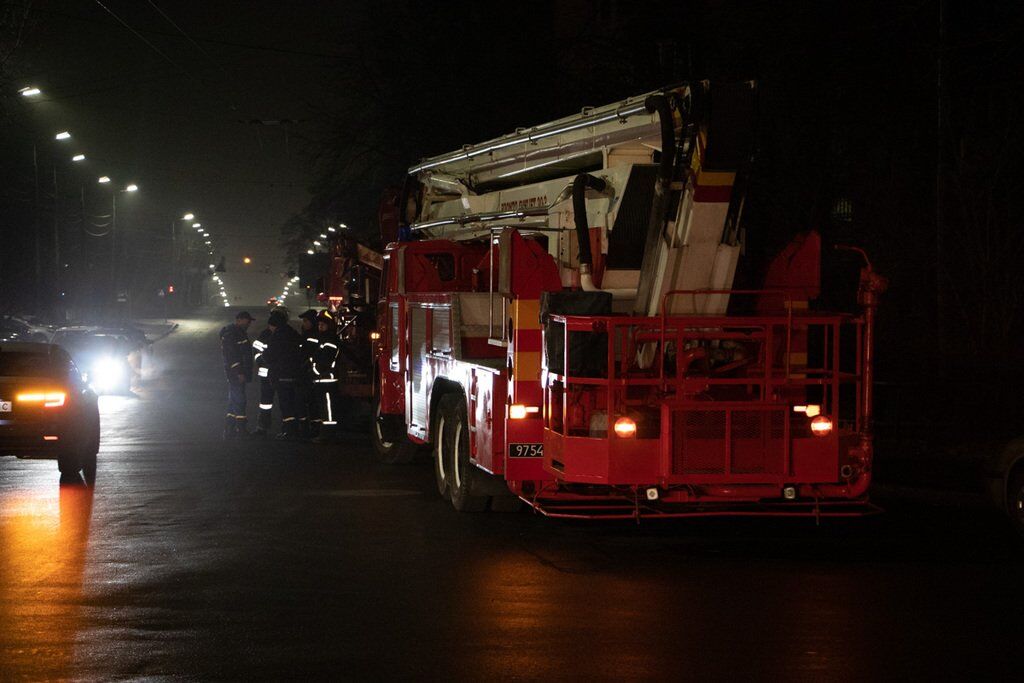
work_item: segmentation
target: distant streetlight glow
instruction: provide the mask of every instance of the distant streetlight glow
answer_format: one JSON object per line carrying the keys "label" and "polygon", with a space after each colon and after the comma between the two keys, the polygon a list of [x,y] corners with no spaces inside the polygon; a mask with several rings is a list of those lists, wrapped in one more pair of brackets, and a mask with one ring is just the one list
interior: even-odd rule
{"label": "distant streetlight glow", "polygon": [[306,253],[309,255],[314,255],[315,252],[311,249],[309,251],[308,249]]}
{"label": "distant streetlight glow", "polygon": [[320,236],[321,239],[325,239],[327,238],[327,234],[321,233]]}
{"label": "distant streetlight glow", "polygon": [[182,218],[182,220],[189,221],[194,220],[195,217],[193,213],[190,212],[185,214]]}
{"label": "distant streetlight glow", "polygon": [[37,87],[32,86],[28,86],[20,89],[19,91],[22,96],[29,97],[37,96],[41,94],[41,90]]}
{"label": "distant streetlight glow", "polygon": [[214,269],[216,267],[215,264],[211,264],[213,263],[209,264],[209,268]]}
{"label": "distant streetlight glow", "polygon": [[336,231],[334,227],[329,226],[327,229],[328,231],[332,233]]}
{"label": "distant streetlight glow", "polygon": [[205,241],[206,246],[207,245],[211,245],[211,242],[209,241]]}
{"label": "distant streetlight glow", "polygon": [[247,256],[243,258],[243,263],[247,265],[252,263],[252,259],[249,257]]}
{"label": "distant streetlight glow", "polygon": [[125,187],[125,192],[135,192],[139,189],[137,185],[133,183],[130,184]]}
{"label": "distant streetlight glow", "polygon": [[67,131],[63,131],[56,134],[55,137],[56,140],[66,140],[71,138],[71,133]]}
{"label": "distant streetlight glow", "polygon": [[101,176],[97,181],[101,184],[106,184],[111,182],[111,179],[107,176]]}
{"label": "distant streetlight glow", "polygon": [[339,223],[339,227],[343,229],[347,229],[348,226],[347,225],[343,223]]}
{"label": "distant streetlight glow", "polygon": [[77,154],[72,157],[72,161],[77,162],[84,161],[87,157],[83,154]]}
{"label": "distant streetlight glow", "polygon": [[321,243],[318,241],[314,241],[313,244],[315,246],[321,246]]}

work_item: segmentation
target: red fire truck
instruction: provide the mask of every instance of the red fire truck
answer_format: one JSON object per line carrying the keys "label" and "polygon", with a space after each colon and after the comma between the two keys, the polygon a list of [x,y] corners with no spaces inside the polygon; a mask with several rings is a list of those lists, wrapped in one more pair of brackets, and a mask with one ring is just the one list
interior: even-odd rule
{"label": "red fire truck", "polygon": [[428,159],[411,168],[399,205],[405,238],[386,247],[374,356],[374,443],[384,461],[397,462],[430,452],[439,491],[458,511],[509,510],[525,503],[547,516],[582,518],[631,518],[710,515],[851,515],[867,513],[872,454],[871,424],[872,340],[874,313],[884,282],[864,258],[856,313],[818,311],[821,238],[814,232],[803,234],[770,264],[761,290],[732,290],[743,246],[742,209],[750,160],[755,84],[729,86],[687,85],[651,92]]}

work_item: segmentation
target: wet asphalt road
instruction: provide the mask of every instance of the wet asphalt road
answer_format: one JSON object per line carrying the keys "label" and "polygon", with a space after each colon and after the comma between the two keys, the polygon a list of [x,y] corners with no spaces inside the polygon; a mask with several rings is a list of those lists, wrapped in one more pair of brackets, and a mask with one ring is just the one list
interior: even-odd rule
{"label": "wet asphalt road", "polygon": [[999,678],[1019,680],[1024,642],[1024,551],[1000,520],[980,507],[936,507],[889,499],[885,517],[860,522],[716,521],[601,525],[553,522],[527,513],[459,515],[437,496],[428,463],[393,468],[376,464],[367,439],[352,433],[338,447],[257,442],[225,445],[220,439],[224,390],[216,334],[222,320],[192,319],[154,347],[158,373],[132,397],[105,397],[98,483],[94,489],[58,486],[55,462],[0,459],[0,680],[164,678],[199,679],[482,679],[737,678],[820,680]]}

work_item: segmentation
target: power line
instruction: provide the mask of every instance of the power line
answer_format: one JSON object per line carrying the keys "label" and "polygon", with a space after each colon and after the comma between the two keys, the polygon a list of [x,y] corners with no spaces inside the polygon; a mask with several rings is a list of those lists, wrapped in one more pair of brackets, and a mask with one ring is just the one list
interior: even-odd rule
{"label": "power line", "polygon": [[122,19],[99,0],[94,0],[98,5],[126,29],[138,38],[168,62],[183,72],[188,73],[184,68],[179,65],[166,54],[139,32]]}

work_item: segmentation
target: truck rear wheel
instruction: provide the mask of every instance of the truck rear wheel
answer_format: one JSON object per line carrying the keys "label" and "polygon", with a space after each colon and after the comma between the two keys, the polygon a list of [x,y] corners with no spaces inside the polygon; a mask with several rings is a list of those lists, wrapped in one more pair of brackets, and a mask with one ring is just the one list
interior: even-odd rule
{"label": "truck rear wheel", "polygon": [[379,460],[385,464],[402,464],[411,462],[417,454],[417,446],[409,441],[403,430],[398,429],[399,416],[394,416],[382,414],[381,410],[379,394],[374,395],[374,414],[371,432],[371,439]]}
{"label": "truck rear wheel", "polygon": [[478,512],[486,510],[491,496],[475,493],[480,488],[475,481],[483,474],[470,460],[469,428],[465,400],[460,396],[452,394],[442,398],[441,411],[446,426],[441,435],[444,446],[442,455],[446,457],[446,468],[449,480],[449,496],[454,508],[461,512]]}
{"label": "truck rear wheel", "polygon": [[434,470],[437,489],[440,496],[446,499],[450,499],[450,475],[449,456],[446,449],[447,445],[446,432],[450,430],[452,425],[447,419],[451,409],[450,402],[457,397],[452,395],[442,396],[438,406],[438,410],[434,420],[434,426],[432,433],[434,437],[432,450]]}

